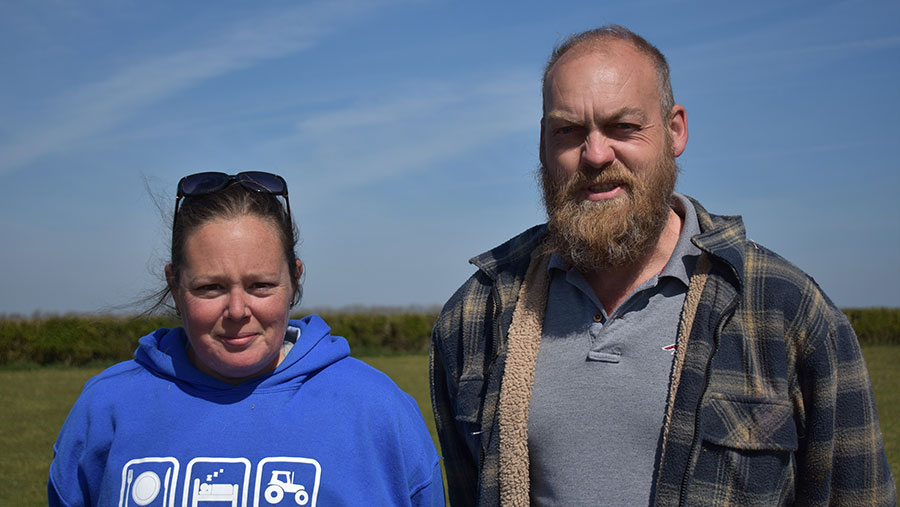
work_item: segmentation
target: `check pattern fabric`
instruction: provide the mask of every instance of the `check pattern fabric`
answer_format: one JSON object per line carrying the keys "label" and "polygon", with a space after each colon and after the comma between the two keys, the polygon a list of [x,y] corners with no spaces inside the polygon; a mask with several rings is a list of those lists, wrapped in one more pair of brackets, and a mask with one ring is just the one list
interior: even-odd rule
{"label": "check pattern fabric", "polygon": [[[704,269],[692,279],[678,336],[665,418],[662,449],[657,458],[652,505],[896,505],[896,489],[884,452],[871,386],[857,340],[846,318],[810,277],[774,253],[747,239],[740,218],[711,215],[694,200],[702,233],[691,240],[704,252]],[[508,353],[507,338],[522,283],[529,264],[544,253],[545,226],[537,226],[471,261],[479,269],[446,304],[433,331],[431,357],[432,397],[452,506],[500,505],[500,433],[497,407]]]}

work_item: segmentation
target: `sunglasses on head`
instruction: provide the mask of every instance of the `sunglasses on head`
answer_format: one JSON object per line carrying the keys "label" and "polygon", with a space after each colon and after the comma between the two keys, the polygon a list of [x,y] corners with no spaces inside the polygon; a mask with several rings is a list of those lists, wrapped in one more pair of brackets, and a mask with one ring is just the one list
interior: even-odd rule
{"label": "sunglasses on head", "polygon": [[200,196],[217,192],[233,184],[239,184],[248,190],[280,196],[284,196],[287,214],[290,218],[290,208],[287,184],[281,176],[270,173],[258,171],[247,171],[231,175],[220,172],[202,172],[183,177],[178,183],[174,217],[173,221],[177,219],[180,200],[184,197]]}

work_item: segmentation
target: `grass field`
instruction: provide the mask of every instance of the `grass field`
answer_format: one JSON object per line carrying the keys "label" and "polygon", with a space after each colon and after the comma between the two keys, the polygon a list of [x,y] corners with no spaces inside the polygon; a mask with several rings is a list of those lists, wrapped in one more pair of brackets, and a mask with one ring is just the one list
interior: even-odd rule
{"label": "grass field", "polygon": [[[100,368],[78,368],[64,369],[44,368],[35,370],[11,371],[0,371],[0,398],[6,408],[0,412],[0,505],[35,506],[46,505],[46,480],[49,463],[52,458],[52,445],[60,426],[86,380],[100,371]],[[864,348],[879,410],[879,415],[889,460],[896,478],[900,475],[900,375],[900,347],[883,346]],[[362,358],[367,362],[389,374],[401,387],[417,399],[436,444],[427,379],[427,356],[407,356]]]}
{"label": "grass field", "polygon": [[863,349],[874,391],[879,413],[879,420],[885,444],[886,453],[896,482],[900,490],[900,443],[900,367],[900,347],[892,346],[872,346]]}

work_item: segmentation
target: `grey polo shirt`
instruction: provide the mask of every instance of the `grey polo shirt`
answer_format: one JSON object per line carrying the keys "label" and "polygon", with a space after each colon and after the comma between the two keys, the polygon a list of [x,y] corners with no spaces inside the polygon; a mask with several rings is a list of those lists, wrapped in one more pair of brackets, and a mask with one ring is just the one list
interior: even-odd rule
{"label": "grey polo shirt", "polygon": [[700,232],[694,208],[684,196],[677,194],[673,208],[683,219],[681,234],[671,257],[661,272],[641,285],[609,316],[588,283],[576,269],[570,269],[555,253],[551,257],[549,268],[551,278],[542,337],[539,348],[528,424],[532,505],[646,505],[650,497],[654,464],[660,437],[678,324],[689,281],[700,252],[689,240]]}

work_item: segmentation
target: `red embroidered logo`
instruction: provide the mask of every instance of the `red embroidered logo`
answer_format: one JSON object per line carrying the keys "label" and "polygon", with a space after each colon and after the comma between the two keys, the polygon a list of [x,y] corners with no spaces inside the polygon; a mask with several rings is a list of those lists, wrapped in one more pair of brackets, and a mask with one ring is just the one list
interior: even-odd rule
{"label": "red embroidered logo", "polygon": [[675,354],[676,346],[677,345],[673,343],[673,344],[666,346],[662,347],[661,346],[662,350],[670,352],[673,356]]}

